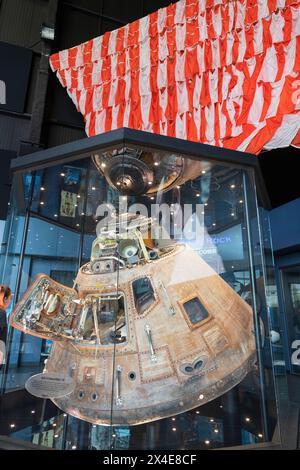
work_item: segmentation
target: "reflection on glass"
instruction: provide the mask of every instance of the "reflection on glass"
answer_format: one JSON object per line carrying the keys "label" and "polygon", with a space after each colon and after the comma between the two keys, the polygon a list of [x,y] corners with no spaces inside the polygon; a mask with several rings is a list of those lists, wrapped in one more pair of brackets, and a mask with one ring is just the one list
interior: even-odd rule
{"label": "reflection on glass", "polygon": [[[265,441],[263,401],[274,402],[272,386],[272,366],[265,357],[264,367],[270,371],[270,386],[262,390],[258,369],[252,318],[264,311],[265,300],[261,253],[256,247],[260,237],[249,239],[249,224],[254,224],[245,192],[255,201],[255,190],[251,182],[245,189],[244,176],[252,172],[224,164],[189,159],[179,155],[119,147],[94,157],[97,167],[87,158],[65,165],[60,165],[24,175],[24,200],[29,201],[29,208],[13,200],[13,212],[8,223],[10,227],[9,243],[2,259],[3,279],[16,289],[16,304],[40,272],[50,279],[50,290],[40,298],[33,292],[18,321],[25,321],[27,331],[12,330],[8,367],[2,377],[4,399],[16,380],[25,398],[34,402],[40,413],[26,415],[21,424],[4,404],[2,433],[50,447],[72,449],[198,448],[202,449]],[[48,371],[62,370],[73,376],[77,386],[72,397],[52,402],[31,397],[23,390],[27,377],[43,370],[44,365]],[[272,432],[276,424],[276,408],[269,407],[266,419]],[[143,395],[153,413],[142,417],[140,410],[145,406]],[[250,257],[258,284],[253,286]],[[123,231],[126,218],[131,230]],[[240,375],[233,381],[233,370]],[[21,259],[21,273],[16,269]],[[21,406],[20,398],[16,396],[16,404]],[[143,424],[132,427],[128,425],[138,422]],[[31,336],[29,329],[41,337]],[[13,193],[17,193],[16,179]],[[135,393],[140,389],[143,397]]]}

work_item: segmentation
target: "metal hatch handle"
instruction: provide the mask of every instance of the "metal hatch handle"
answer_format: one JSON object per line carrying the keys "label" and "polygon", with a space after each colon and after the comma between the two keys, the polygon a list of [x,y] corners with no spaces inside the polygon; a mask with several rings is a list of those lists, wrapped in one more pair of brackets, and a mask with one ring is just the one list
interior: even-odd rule
{"label": "metal hatch handle", "polygon": [[158,282],[158,286],[159,286],[162,292],[163,300],[169,312],[172,316],[175,315],[176,312],[174,306],[173,306],[169,296],[166,288],[164,284],[160,279]]}
{"label": "metal hatch handle", "polygon": [[97,314],[98,310],[98,303],[96,298],[93,298],[92,305],[93,316],[95,329],[97,339],[97,343],[100,344],[100,338],[98,322]]}
{"label": "metal hatch handle", "polygon": [[157,358],[155,353],[153,345],[151,329],[149,325],[145,325],[145,331],[148,339],[150,351],[151,357],[151,361],[153,362],[157,362]]}
{"label": "metal hatch handle", "polygon": [[117,366],[116,369],[116,403],[118,406],[122,405],[121,390],[121,374],[122,370],[121,366]]}

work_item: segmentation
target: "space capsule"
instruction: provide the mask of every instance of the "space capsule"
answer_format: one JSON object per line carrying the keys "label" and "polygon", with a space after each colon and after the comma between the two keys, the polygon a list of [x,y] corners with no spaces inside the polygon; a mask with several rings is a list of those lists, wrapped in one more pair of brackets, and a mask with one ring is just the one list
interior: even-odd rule
{"label": "space capsule", "polygon": [[184,412],[219,397],[239,383],[251,369],[256,358],[251,307],[187,244],[163,240],[153,218],[129,215],[130,223],[121,231],[122,221],[101,231],[93,244],[90,262],[80,268],[73,289],[63,286],[42,273],[38,276],[14,310],[10,321],[15,328],[39,337],[53,340],[52,350],[44,372],[58,372],[73,379],[75,388],[68,395],[53,399],[54,403],[66,413],[95,424],[110,425],[137,425]]}

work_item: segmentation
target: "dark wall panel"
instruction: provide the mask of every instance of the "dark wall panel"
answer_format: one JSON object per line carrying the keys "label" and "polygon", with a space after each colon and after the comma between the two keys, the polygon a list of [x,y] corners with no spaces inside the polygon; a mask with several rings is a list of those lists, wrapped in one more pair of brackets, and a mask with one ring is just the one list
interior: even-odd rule
{"label": "dark wall panel", "polygon": [[13,116],[9,116],[5,114],[0,114],[0,149],[18,151],[21,140],[28,140],[30,121],[29,119],[19,118]]}
{"label": "dark wall panel", "polygon": [[0,109],[7,110],[20,113],[24,112],[28,86],[32,60],[32,51],[28,49],[6,43],[0,42],[0,79],[5,85],[5,95],[0,102]]}
{"label": "dark wall panel", "polygon": [[99,35],[100,33],[100,22],[99,17],[74,9],[66,4],[62,3],[59,9],[58,16],[58,28],[57,26],[58,41],[57,46],[59,50],[69,48],[77,45]]}
{"label": "dark wall panel", "polygon": [[100,13],[101,11],[101,6],[103,2],[103,0],[68,0],[68,1],[64,3],[69,3],[75,6],[93,11],[97,13]]}
{"label": "dark wall panel", "polygon": [[108,0],[110,1],[104,0],[103,13],[104,14],[112,17],[121,19],[126,22],[130,22],[138,18],[142,17],[143,13],[142,12],[142,1],[140,0],[121,1],[117,0]]}
{"label": "dark wall panel", "polygon": [[50,123],[48,126],[48,147],[52,147],[85,138],[86,136],[84,129],[80,130],[67,127]]}
{"label": "dark wall panel", "polygon": [[41,25],[45,19],[48,6],[48,0],[3,0],[0,13],[0,40],[25,47],[29,47],[40,40],[40,29]]}

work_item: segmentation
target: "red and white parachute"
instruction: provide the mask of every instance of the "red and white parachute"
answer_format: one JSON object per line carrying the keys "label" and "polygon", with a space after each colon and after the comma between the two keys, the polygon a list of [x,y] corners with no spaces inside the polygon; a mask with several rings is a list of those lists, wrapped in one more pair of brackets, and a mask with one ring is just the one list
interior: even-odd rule
{"label": "red and white parachute", "polygon": [[75,47],[51,55],[50,62],[60,81],[85,119],[87,136],[92,136],[118,128],[127,127],[165,135],[258,154],[263,148],[268,149],[300,144],[300,0],[181,0],[141,19]]}

